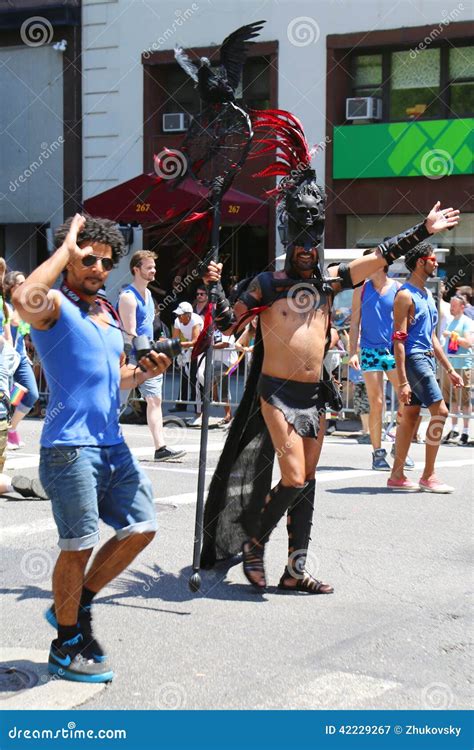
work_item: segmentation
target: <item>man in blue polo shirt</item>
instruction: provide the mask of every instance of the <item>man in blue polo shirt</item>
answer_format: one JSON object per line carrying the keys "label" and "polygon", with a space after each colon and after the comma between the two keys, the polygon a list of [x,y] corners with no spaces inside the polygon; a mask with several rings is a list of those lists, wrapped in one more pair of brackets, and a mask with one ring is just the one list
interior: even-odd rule
{"label": "man in blue polo shirt", "polygon": [[[112,307],[97,295],[123,252],[123,237],[111,221],[83,217],[77,214],[56,231],[56,251],[28,277],[13,295],[15,306],[23,320],[31,324],[31,336],[42,363],[50,389],[49,405],[41,438],[40,478],[50,498],[59,534],[60,553],[53,574],[54,605],[47,613],[47,620],[57,627],[58,635],[50,646],[49,671],[69,680],[87,682],[108,682],[113,676],[104,652],[92,633],[91,606],[95,594],[122,572],[153,538],[157,527],[151,484],[124,442],[119,423],[119,389],[135,387],[163,372],[171,362],[165,355],[153,353],[139,361],[146,371],[125,364],[122,335],[118,318]],[[115,536],[99,549],[86,573],[86,568],[93,549],[99,540],[99,518],[115,530]],[[51,289],[62,273],[61,291]]]}

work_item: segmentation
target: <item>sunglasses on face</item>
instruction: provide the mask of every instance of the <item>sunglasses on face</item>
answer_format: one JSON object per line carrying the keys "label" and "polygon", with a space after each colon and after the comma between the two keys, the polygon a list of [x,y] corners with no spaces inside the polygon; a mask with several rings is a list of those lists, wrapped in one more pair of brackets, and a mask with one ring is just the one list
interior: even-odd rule
{"label": "sunglasses on face", "polygon": [[432,255],[430,256],[423,256],[421,259],[424,261],[429,261],[436,262],[437,260],[436,256]]}
{"label": "sunglasses on face", "polygon": [[100,262],[104,271],[108,271],[112,270],[113,266],[113,261],[111,258],[93,255],[94,254],[88,254],[82,258],[82,265],[85,267],[91,267],[96,264]]}

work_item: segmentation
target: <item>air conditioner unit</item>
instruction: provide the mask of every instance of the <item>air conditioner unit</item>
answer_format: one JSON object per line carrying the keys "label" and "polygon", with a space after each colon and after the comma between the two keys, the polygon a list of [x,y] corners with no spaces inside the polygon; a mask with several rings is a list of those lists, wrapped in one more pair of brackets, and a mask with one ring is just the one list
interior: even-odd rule
{"label": "air conditioner unit", "polygon": [[382,120],[382,101],[380,98],[372,97],[356,97],[346,99],[346,120],[365,120],[369,119],[374,120]]}
{"label": "air conditioner unit", "polygon": [[164,133],[181,132],[186,131],[189,125],[190,117],[187,113],[179,112],[177,113],[171,113],[163,114],[162,119],[162,128]]}

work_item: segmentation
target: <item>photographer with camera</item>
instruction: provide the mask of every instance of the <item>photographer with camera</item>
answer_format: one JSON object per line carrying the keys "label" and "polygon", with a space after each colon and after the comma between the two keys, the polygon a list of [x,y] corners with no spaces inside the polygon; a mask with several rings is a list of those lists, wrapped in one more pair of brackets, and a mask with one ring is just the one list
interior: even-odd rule
{"label": "photographer with camera", "polygon": [[[132,340],[134,336],[147,336],[149,340],[153,338],[153,324],[155,316],[154,301],[148,286],[155,279],[156,271],[155,261],[156,255],[152,251],[140,250],[133,254],[130,261],[130,270],[134,280],[120,292],[118,310],[123,326],[126,349],[129,353],[129,361],[136,365],[136,353]],[[162,401],[163,374],[149,379],[140,386],[139,390],[147,405],[147,423],[153,439],[155,450],[154,461],[166,461],[178,459],[186,454],[185,450],[173,450],[166,447],[163,428]]]}
{"label": "photographer with camera", "polygon": [[[120,323],[115,310],[99,293],[124,250],[123,237],[112,221],[82,217],[78,213],[55,231],[56,251],[31,274],[13,293],[13,302],[21,318],[31,324],[31,337],[42,362],[50,388],[48,409],[41,437],[40,478],[50,500],[59,535],[60,552],[53,574],[54,606],[47,611],[47,621],[57,628],[57,638],[52,641],[49,658],[49,671],[67,680],[96,683],[110,681],[113,677],[104,652],[94,636],[92,628],[91,605],[97,593],[124,571],[154,537],[157,526],[151,483],[125,443],[119,426],[120,388],[133,388],[164,372],[172,360],[153,351],[139,360],[140,368],[126,365]],[[99,549],[86,572],[93,548],[99,542],[99,518],[117,532]],[[62,273],[61,291],[51,289]]]}

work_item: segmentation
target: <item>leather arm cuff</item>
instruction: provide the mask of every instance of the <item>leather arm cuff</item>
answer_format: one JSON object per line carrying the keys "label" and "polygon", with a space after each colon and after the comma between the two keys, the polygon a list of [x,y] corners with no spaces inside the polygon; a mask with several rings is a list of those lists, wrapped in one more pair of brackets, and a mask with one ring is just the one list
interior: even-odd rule
{"label": "leather arm cuff", "polygon": [[421,242],[431,236],[426,227],[425,220],[402,233],[392,237],[378,245],[378,249],[389,266],[397,259],[405,254]]}

